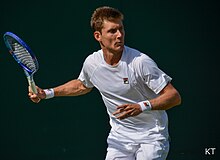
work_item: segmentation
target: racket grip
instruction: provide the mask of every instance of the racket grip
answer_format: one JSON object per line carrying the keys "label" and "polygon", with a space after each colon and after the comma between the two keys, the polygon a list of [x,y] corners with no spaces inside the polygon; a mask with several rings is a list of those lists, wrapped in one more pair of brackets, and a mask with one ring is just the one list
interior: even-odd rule
{"label": "racket grip", "polygon": [[38,93],[34,80],[29,77],[27,77],[28,82],[30,87],[31,87],[31,89],[35,95],[36,94]]}

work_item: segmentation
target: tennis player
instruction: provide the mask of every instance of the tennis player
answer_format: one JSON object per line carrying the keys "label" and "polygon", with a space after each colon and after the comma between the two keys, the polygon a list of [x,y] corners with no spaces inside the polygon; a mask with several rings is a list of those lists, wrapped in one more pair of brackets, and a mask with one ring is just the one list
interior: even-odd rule
{"label": "tennis player", "polygon": [[42,99],[46,99],[59,96],[76,96],[85,94],[91,91],[95,86],[100,92],[110,118],[111,129],[107,140],[108,144],[106,160],[162,160],[166,159],[169,149],[168,118],[165,110],[169,109],[181,103],[181,98],[178,92],[171,83],[172,78],[162,71],[150,57],[143,53],[135,49],[125,46],[124,41],[125,33],[123,23],[123,14],[118,10],[114,8],[104,6],[96,9],[92,15],[91,20],[91,26],[94,31],[94,38],[99,42],[101,49],[88,56],[85,61],[78,79],[72,80],[62,85],[49,89],[42,89],[38,87],[38,94],[36,95],[29,91],[30,99],[37,104]]}

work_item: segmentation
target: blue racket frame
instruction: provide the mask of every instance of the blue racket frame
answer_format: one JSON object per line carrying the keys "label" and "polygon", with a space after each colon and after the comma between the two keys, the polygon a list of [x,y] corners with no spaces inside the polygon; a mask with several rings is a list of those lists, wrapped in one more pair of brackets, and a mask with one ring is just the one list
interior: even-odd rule
{"label": "blue racket frame", "polygon": [[[6,46],[11,54],[12,54],[13,57],[24,70],[28,72],[29,75],[32,75],[33,74],[38,70],[39,66],[38,62],[35,55],[27,44],[21,39],[16,35],[14,33],[10,32],[6,32],[3,36]],[[9,36],[13,38],[25,48],[30,54],[36,66],[36,70],[34,71],[27,67],[18,59],[17,59],[16,55],[15,55],[13,50],[6,37],[7,36]]]}

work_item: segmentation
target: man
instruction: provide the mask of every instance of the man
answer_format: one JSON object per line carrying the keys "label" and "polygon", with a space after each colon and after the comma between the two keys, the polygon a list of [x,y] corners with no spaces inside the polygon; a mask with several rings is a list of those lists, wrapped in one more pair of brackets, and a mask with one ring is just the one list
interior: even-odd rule
{"label": "man", "polygon": [[88,56],[85,61],[78,79],[73,80],[52,89],[44,89],[38,88],[38,92],[37,96],[30,91],[29,95],[32,101],[37,103],[42,99],[46,99],[59,96],[76,96],[85,94],[91,91],[93,87],[97,88],[101,94],[109,115],[110,119],[111,130],[107,139],[108,145],[106,160],[162,160],[166,159],[169,150],[168,133],[168,119],[165,110],[169,109],[181,103],[181,98],[177,90],[172,86],[170,77],[157,67],[155,63],[151,58],[137,50],[128,47],[124,45],[124,39],[125,33],[123,23],[123,14],[116,9],[109,7],[100,7],[95,10],[91,18],[91,26],[94,31],[94,37],[99,43],[102,49]]}

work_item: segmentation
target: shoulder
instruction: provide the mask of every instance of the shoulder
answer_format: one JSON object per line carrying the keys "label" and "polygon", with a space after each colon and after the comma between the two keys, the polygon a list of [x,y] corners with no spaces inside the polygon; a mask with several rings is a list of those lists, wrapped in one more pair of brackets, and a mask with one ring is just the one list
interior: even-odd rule
{"label": "shoulder", "polygon": [[90,62],[88,63],[93,63],[100,62],[102,58],[102,52],[103,51],[99,50],[97,51],[96,51],[89,55],[85,60],[86,63]]}
{"label": "shoulder", "polygon": [[[138,67],[138,68],[144,65],[145,66],[156,65],[156,64],[153,59],[146,54],[136,49],[132,48],[126,46],[125,49],[125,53],[128,61],[130,61],[130,62],[134,67]],[[150,65],[147,65],[148,64]]]}
{"label": "shoulder", "polygon": [[87,65],[90,69],[92,67],[93,68],[97,66],[101,63],[103,58],[101,57],[103,57],[102,54],[102,50],[97,50],[99,51],[96,51],[91,54],[85,59],[84,63],[84,67],[87,67]]}

